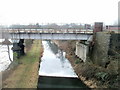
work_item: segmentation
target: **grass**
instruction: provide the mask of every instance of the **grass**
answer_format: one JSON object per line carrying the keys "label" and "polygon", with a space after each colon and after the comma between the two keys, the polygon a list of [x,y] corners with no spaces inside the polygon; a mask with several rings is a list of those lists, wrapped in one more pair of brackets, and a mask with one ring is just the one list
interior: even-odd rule
{"label": "grass", "polygon": [[21,64],[18,65],[11,75],[9,75],[9,77],[4,81],[3,82],[3,88],[36,88],[37,86],[38,76],[38,72],[39,66],[38,68],[39,64],[39,59],[41,55],[40,55],[42,50],[41,45],[41,41],[37,40],[36,39],[33,43],[33,44],[30,49],[25,56],[24,56],[19,59],[18,59]]}

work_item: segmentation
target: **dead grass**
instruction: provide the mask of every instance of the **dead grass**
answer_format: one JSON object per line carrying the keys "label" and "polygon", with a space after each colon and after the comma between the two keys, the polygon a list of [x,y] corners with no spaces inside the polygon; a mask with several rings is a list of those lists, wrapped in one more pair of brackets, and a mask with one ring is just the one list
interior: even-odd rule
{"label": "dead grass", "polygon": [[15,70],[14,69],[13,73],[10,74],[8,78],[4,81],[3,82],[3,88],[36,88],[37,86],[38,76],[39,60],[41,55],[40,55],[42,51],[41,45],[41,41],[35,40],[33,43],[32,47],[31,48],[26,55],[20,58],[19,61],[20,63],[21,61],[21,64],[17,66]]}
{"label": "dead grass", "polygon": [[[107,69],[103,67],[101,67],[98,65],[94,64],[91,62],[90,61],[85,63],[81,62],[81,60],[79,60],[79,58],[75,56],[74,50],[75,46],[75,42],[73,41],[67,41],[63,42],[59,41],[55,41],[56,44],[67,53],[66,56],[70,62],[73,68],[78,76],[88,87],[93,88],[111,88],[111,86],[115,88],[118,88],[118,86],[117,82],[114,82],[118,80],[117,79],[115,75],[117,75],[117,72],[116,72],[118,69],[116,60],[115,62],[112,62],[109,64]],[[78,60],[77,62],[75,61]],[[116,78],[113,78],[114,77]],[[116,85],[113,85],[114,84]]]}

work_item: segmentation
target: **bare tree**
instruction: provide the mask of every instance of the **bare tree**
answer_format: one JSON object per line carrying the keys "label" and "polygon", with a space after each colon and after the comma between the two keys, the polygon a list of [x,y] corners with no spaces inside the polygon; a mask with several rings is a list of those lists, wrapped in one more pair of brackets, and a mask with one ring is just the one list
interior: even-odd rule
{"label": "bare tree", "polygon": [[10,55],[10,50],[9,45],[7,45],[8,49],[8,52],[9,60],[12,62]]}

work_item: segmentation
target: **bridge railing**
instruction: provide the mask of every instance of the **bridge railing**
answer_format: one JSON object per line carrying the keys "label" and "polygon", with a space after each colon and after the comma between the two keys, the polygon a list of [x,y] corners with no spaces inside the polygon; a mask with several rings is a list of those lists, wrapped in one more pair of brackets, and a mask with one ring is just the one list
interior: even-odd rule
{"label": "bridge railing", "polygon": [[89,29],[6,29],[5,31],[9,32],[10,33],[93,33],[93,30]]}

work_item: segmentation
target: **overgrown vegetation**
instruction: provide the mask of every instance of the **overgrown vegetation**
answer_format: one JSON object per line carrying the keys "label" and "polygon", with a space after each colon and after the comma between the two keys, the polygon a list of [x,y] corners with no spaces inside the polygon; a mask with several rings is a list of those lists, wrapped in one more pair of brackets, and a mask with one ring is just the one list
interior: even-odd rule
{"label": "overgrown vegetation", "polygon": [[[82,62],[77,56],[76,58],[75,51],[75,41],[67,41],[62,43],[60,40],[60,45],[58,46],[60,46],[61,49],[65,50],[66,53],[67,51],[67,56],[66,56],[71,63],[75,71],[80,78],[81,80],[91,88],[117,88],[119,87],[118,80],[119,82],[118,65],[118,59],[117,57],[113,58],[110,58],[109,62],[106,68],[105,68],[93,63],[91,60],[87,60],[87,62]],[[58,41],[58,45],[59,43]]]}
{"label": "overgrown vegetation", "polygon": [[32,42],[33,44],[33,39],[27,39],[29,40],[25,40],[25,45],[27,48],[26,47],[26,52],[30,49]]}
{"label": "overgrown vegetation", "polygon": [[79,64],[83,61],[82,60],[77,58],[75,61],[75,64]]}

